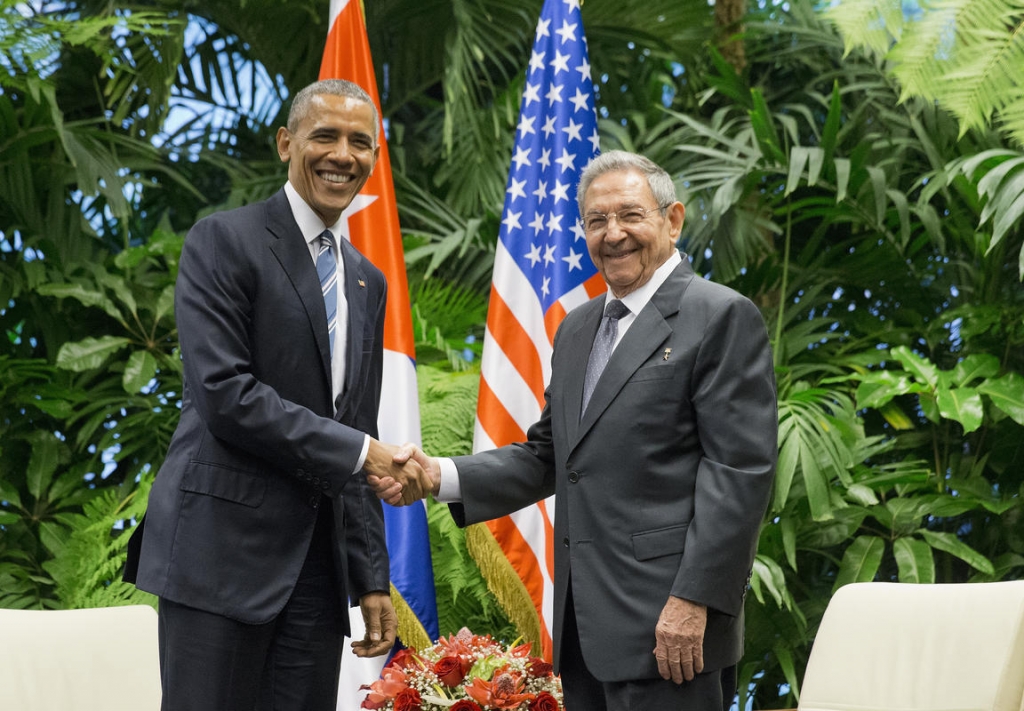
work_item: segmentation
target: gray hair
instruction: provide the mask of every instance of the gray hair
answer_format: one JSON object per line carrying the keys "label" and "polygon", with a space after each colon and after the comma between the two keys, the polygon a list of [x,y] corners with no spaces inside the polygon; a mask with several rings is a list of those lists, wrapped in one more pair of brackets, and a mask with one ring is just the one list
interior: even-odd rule
{"label": "gray hair", "polygon": [[636,171],[645,177],[652,194],[658,205],[667,205],[677,201],[675,186],[670,175],[666,171],[649,159],[641,155],[624,151],[614,150],[599,154],[589,162],[582,172],[577,191],[577,200],[580,213],[584,213],[584,199],[587,191],[594,180],[605,173],[617,171]]}
{"label": "gray hair", "polygon": [[313,98],[319,95],[329,95],[353,98],[369,104],[373,114],[374,135],[374,142],[377,143],[380,123],[376,107],[369,93],[360,86],[348,80],[336,79],[325,79],[306,86],[295,95],[287,118],[287,129],[294,133],[307,114]]}

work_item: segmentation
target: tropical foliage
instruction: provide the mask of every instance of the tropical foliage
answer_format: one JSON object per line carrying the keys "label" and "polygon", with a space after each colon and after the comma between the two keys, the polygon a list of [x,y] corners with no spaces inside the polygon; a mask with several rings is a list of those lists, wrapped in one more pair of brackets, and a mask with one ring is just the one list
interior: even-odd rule
{"label": "tropical foliage", "polygon": [[[747,600],[747,654],[741,669],[741,694],[759,708],[792,707],[816,625],[833,590],[848,582],[873,579],[923,583],[1020,578],[1024,573],[1024,244],[1024,159],[1012,120],[1017,84],[1000,85],[996,107],[962,110],[945,92],[947,85],[992,80],[951,44],[948,63],[910,70],[909,48],[956,9],[948,3],[918,19],[886,16],[885,35],[840,37],[854,12],[881,16],[882,6],[843,2],[822,16],[802,2],[752,9],[726,32],[706,3],[586,1],[583,11],[601,114],[602,147],[642,151],[671,171],[688,210],[682,245],[702,274],[746,293],[762,308],[771,333],[780,394],[780,461]],[[315,76],[326,30],[327,2],[316,0],[188,3],[3,2],[0,26],[0,344],[0,606],[67,607],[133,600],[133,591],[116,583],[125,540],[176,422],[182,382],[171,303],[181,238],[198,215],[269,194],[284,180],[270,142],[289,94]],[[486,295],[523,73],[541,0],[383,0],[365,5],[382,92],[410,273],[425,449],[441,454],[463,453],[470,446]],[[516,633],[487,588],[443,506],[429,506],[442,635],[467,627],[510,643]],[[962,4],[955,42],[977,35],[999,39],[1001,64],[1012,65],[1019,21],[1013,7]]]}
{"label": "tropical foliage", "polygon": [[900,82],[901,99],[916,97],[937,101],[961,123],[961,135],[972,129],[989,127],[994,121],[1019,147],[1024,145],[1024,97],[1021,93],[1021,77],[1024,70],[1024,5],[1018,0],[950,0],[902,5],[878,3],[871,0],[850,0],[830,6],[825,14],[837,24],[843,34],[847,51],[857,48],[865,49],[876,59],[890,63],[892,75]]}

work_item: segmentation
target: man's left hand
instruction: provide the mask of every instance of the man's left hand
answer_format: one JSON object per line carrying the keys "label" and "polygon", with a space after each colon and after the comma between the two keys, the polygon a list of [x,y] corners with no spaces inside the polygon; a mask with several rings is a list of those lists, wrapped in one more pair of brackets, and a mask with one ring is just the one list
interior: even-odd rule
{"label": "man's left hand", "polygon": [[657,661],[659,673],[664,679],[680,684],[685,680],[690,681],[703,670],[703,642],[707,618],[707,610],[705,606],[678,597],[670,596],[660,615],[656,628],[656,645],[654,652]]}
{"label": "man's left hand", "polygon": [[351,645],[356,656],[363,657],[375,657],[389,652],[394,645],[397,633],[397,617],[391,602],[390,594],[382,592],[371,592],[361,597],[359,603],[365,627],[365,634],[363,640],[354,640]]}

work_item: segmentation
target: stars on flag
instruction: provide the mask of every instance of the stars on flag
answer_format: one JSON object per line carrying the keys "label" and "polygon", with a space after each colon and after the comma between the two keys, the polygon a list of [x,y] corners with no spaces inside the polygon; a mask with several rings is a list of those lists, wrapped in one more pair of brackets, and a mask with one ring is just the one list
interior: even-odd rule
{"label": "stars on flag", "polygon": [[542,12],[527,70],[499,237],[529,280],[545,311],[552,303],[596,273],[585,247],[584,235],[578,224],[578,210],[575,193],[581,171],[599,149],[594,93],[586,44],[583,34],[578,0],[562,0],[554,13]]}

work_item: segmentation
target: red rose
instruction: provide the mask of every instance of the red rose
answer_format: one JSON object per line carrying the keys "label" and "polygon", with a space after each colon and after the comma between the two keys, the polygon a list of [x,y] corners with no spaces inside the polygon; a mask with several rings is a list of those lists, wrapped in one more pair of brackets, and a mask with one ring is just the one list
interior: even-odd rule
{"label": "red rose", "polygon": [[555,697],[546,691],[540,693],[536,698],[529,703],[528,707],[529,711],[559,711],[559,704]]}
{"label": "red rose", "polygon": [[412,649],[404,648],[394,654],[387,666],[403,669],[418,667],[418,658]]}
{"label": "red rose", "polygon": [[419,691],[410,687],[398,693],[394,701],[394,711],[417,711],[421,709],[422,699]]}
{"label": "red rose", "polygon": [[546,677],[551,676],[553,669],[552,665],[541,658],[532,657],[528,666],[528,671],[532,677]]}
{"label": "red rose", "polygon": [[468,699],[461,699],[452,706],[449,711],[482,711],[481,707],[473,701]]}
{"label": "red rose", "polygon": [[463,667],[463,664],[459,657],[453,656],[447,656],[438,660],[434,665],[433,669],[434,673],[443,684],[448,687],[454,687],[458,685],[463,681],[466,672]]}

